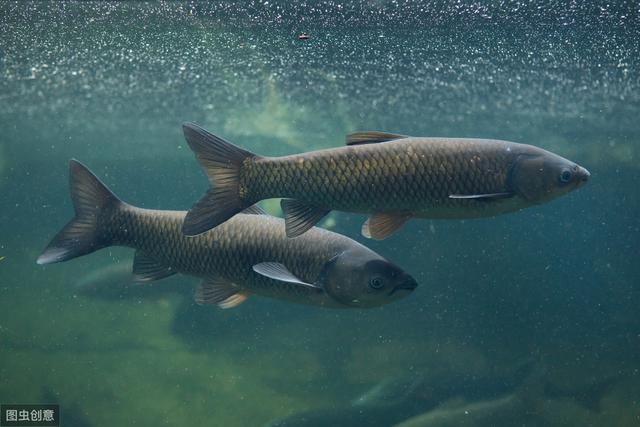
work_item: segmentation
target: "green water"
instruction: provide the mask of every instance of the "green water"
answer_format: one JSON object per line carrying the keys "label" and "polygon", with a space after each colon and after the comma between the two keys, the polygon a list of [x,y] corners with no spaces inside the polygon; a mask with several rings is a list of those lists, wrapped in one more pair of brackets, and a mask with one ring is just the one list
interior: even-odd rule
{"label": "green water", "polygon": [[[64,426],[139,425],[256,426],[306,410],[337,410],[387,378],[419,376],[437,387],[455,377],[490,379],[506,375],[524,361],[533,361],[546,385],[529,401],[529,411],[500,425],[632,426],[640,424],[640,269],[639,176],[640,132],[640,5],[631,1],[377,2],[264,2],[184,3],[0,2],[0,258],[0,403],[60,403]],[[413,221],[385,242],[368,241],[359,234],[362,215],[334,213],[324,225],[360,241],[400,265],[421,284],[409,298],[372,310],[334,311],[254,297],[231,311],[196,305],[191,298],[197,279],[181,277],[133,293],[104,297],[104,291],[83,292],[76,283],[96,269],[132,259],[132,250],[113,247],[66,263],[41,267],[34,261],[47,242],[73,214],[67,186],[68,159],[81,159],[125,201],[152,209],[187,209],[207,189],[207,181],[182,137],[181,122],[191,120],[245,148],[264,155],[281,155],[342,145],[347,132],[373,129],[412,135],[498,138],[541,146],[587,167],[593,175],[586,187],[550,203],[513,214],[479,220]],[[463,389],[444,405],[456,406],[472,399]],[[480,382],[473,399],[490,397]],[[278,215],[276,202],[264,205]]]}

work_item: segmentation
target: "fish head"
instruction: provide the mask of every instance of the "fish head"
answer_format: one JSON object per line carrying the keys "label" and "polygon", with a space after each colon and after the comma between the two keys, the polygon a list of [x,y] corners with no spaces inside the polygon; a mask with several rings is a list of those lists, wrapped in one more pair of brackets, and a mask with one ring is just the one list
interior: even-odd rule
{"label": "fish head", "polygon": [[330,260],[326,264],[320,281],[327,294],[340,303],[348,306],[365,308],[380,306],[407,296],[418,286],[414,278],[398,267],[367,248],[361,247],[356,247],[341,253]]}
{"label": "fish head", "polygon": [[527,146],[523,153],[519,154],[514,163],[509,178],[509,183],[514,192],[533,205],[546,202],[568,193],[582,186],[588,181],[590,174],[585,168],[573,162],[555,154],[532,146]]}

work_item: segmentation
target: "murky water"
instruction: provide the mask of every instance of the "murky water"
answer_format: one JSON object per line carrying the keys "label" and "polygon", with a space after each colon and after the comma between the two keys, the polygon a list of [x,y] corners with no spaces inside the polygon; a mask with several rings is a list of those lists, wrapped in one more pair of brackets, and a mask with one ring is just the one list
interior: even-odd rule
{"label": "murky water", "polygon": [[[495,420],[472,419],[469,425],[521,425],[630,426],[640,424],[639,213],[640,93],[640,7],[637,2],[524,2],[328,2],[122,3],[1,1],[0,6],[0,189],[3,198],[0,213],[0,403],[60,403],[64,426],[141,425],[198,425],[255,426],[313,410],[291,425],[393,425],[410,416],[438,409],[454,425],[459,408],[508,396],[518,398],[518,409],[497,407]],[[193,121],[251,151],[274,156],[342,145],[349,131],[374,129],[412,135],[496,138],[538,145],[584,165],[593,173],[587,186],[553,202],[513,214],[477,220],[413,221],[384,243],[367,240],[359,234],[363,215],[334,213],[322,225],[364,243],[409,271],[421,285],[410,297],[378,309],[341,311],[302,306],[256,296],[231,311],[194,304],[192,296],[197,279],[176,277],[139,288],[129,287],[124,270],[131,264],[132,250],[113,247],[66,263],[41,267],[34,261],[47,242],[72,215],[67,172],[69,158],[82,160],[125,201],[149,208],[187,210],[208,185],[182,135],[181,122]],[[263,207],[279,215],[277,202],[266,202]]]}

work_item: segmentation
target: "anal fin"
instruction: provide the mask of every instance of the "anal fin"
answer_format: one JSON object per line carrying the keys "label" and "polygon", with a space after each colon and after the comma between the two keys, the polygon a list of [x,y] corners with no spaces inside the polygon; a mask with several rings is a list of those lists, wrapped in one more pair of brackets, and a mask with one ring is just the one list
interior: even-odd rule
{"label": "anal fin", "polygon": [[172,275],[178,273],[170,267],[158,261],[142,251],[139,250],[135,253],[133,265],[133,280],[137,282],[146,282],[158,280]]}
{"label": "anal fin", "polygon": [[195,301],[199,304],[214,304],[223,309],[233,308],[246,300],[248,296],[230,282],[223,280],[212,278],[204,281],[197,287],[195,295]]}
{"label": "anal fin", "polygon": [[306,204],[306,203],[293,199],[282,199],[281,206],[285,216],[285,224],[287,237],[291,238],[299,236],[314,226],[319,221],[330,212],[330,210]]}
{"label": "anal fin", "polygon": [[411,212],[385,212],[381,213],[375,213],[363,224],[361,232],[364,237],[371,238],[378,240],[383,240],[399,229],[404,223],[412,217]]}
{"label": "anal fin", "polygon": [[245,293],[239,292],[216,304],[222,309],[226,309],[233,308],[244,302],[249,296]]}

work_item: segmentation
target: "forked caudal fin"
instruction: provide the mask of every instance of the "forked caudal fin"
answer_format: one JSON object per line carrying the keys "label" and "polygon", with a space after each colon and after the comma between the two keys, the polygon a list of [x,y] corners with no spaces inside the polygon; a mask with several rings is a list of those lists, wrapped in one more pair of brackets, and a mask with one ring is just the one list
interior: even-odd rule
{"label": "forked caudal fin", "polygon": [[185,218],[182,230],[185,235],[198,235],[224,222],[247,207],[241,198],[240,191],[240,173],[245,159],[256,157],[253,153],[244,150],[208,132],[194,123],[183,123],[184,137],[210,180],[211,187],[206,193],[190,210]]}
{"label": "forked caudal fin", "polygon": [[65,261],[77,257],[93,252],[110,244],[103,231],[100,218],[105,217],[104,212],[108,210],[117,209],[123,204],[90,170],[76,160],[71,160],[69,166],[69,174],[70,191],[75,211],[75,216],[52,240],[37,260],[37,264],[47,264]]}

